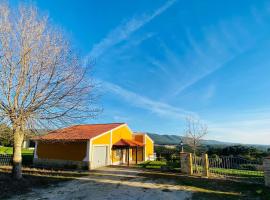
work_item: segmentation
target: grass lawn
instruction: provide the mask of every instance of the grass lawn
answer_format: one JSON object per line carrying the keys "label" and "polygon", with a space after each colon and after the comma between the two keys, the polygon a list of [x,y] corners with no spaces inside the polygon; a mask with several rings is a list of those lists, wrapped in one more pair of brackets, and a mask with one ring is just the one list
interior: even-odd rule
{"label": "grass lawn", "polygon": [[264,177],[264,172],[262,171],[257,171],[245,170],[231,169],[215,168],[210,168],[210,173],[215,173],[229,175],[233,176],[248,177]]}
{"label": "grass lawn", "polygon": [[[6,147],[0,146],[0,154],[13,154],[13,148],[11,147]],[[25,155],[33,154],[34,150],[32,149],[22,149],[22,154]]]}
{"label": "grass lawn", "polygon": [[[33,149],[22,149],[22,163],[25,167],[26,166],[32,165],[33,161],[33,157],[34,151]],[[0,146],[0,154],[5,154],[12,155],[13,153],[13,148],[11,147],[6,147]]]}

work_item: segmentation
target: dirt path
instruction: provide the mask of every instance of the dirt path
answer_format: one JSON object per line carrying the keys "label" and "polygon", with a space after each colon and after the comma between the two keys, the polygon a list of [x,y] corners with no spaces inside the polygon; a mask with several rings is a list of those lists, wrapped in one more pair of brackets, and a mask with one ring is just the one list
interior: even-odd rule
{"label": "dirt path", "polygon": [[141,171],[137,169],[120,168],[106,167],[92,172],[89,176],[78,178],[71,181],[59,183],[57,187],[51,187],[44,189],[35,189],[31,192],[24,195],[11,197],[11,199],[31,199],[29,200],[38,199],[56,199],[60,200],[79,199],[108,200],[118,199],[119,200],[147,200],[151,199],[162,200],[176,200],[189,199],[191,196],[191,192],[184,191],[183,187],[179,186],[173,182],[163,179],[150,179],[141,175]]}

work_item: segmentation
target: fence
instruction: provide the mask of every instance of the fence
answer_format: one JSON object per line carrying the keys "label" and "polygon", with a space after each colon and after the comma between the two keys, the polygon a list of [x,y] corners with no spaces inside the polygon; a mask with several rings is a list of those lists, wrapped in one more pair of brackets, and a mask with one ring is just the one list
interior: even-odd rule
{"label": "fence", "polygon": [[[13,158],[13,155],[11,154],[0,154],[0,166],[11,166],[13,161],[12,162]],[[22,156],[22,165],[25,166],[32,166],[33,162],[33,154],[25,154],[23,155]]]}
{"label": "fence", "polygon": [[12,155],[6,154],[0,154],[0,166],[5,166],[12,165]]}
{"label": "fence", "polygon": [[202,156],[198,156],[186,153],[181,155],[181,162],[183,166],[182,169],[183,172],[192,175],[211,177],[218,177],[234,179],[235,178],[244,180],[248,180],[250,182],[263,182],[264,178],[264,171],[263,164],[257,161],[250,160],[240,157],[236,157],[226,156],[222,157],[208,158],[207,153]]}
{"label": "fence", "polygon": [[263,169],[263,165],[257,161],[249,160],[246,159],[241,157],[234,157],[227,156],[223,157],[211,158],[209,160],[209,171],[212,176],[218,176],[233,177],[250,178],[254,179],[258,178],[259,179],[263,178],[264,174]]}

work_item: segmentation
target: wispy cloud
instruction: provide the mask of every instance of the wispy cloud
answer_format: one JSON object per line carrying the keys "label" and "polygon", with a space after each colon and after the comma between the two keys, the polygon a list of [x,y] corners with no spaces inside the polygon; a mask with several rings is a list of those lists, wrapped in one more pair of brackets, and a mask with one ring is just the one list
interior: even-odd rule
{"label": "wispy cloud", "polygon": [[[183,40],[186,40],[185,53],[180,54],[180,53],[170,48],[164,43],[161,45],[163,53],[165,59],[161,60],[157,57],[150,60],[151,65],[156,66],[157,74],[161,72],[162,75],[166,76],[166,81],[170,83],[170,87],[166,96],[167,99],[174,98],[189,88],[205,78],[211,75],[231,62],[243,55],[256,45],[257,38],[255,38],[251,33],[245,32],[246,28],[248,31],[247,25],[243,23],[238,23],[233,20],[231,21],[221,22],[213,27],[203,27],[201,33],[198,34],[202,36],[197,40],[198,30],[195,34],[191,30],[187,30]],[[166,73],[164,73],[164,69],[166,69]],[[234,27],[233,32],[231,27]]]}
{"label": "wispy cloud", "polygon": [[138,16],[135,17],[126,22],[121,24],[114,29],[104,38],[98,43],[94,45],[94,46],[90,52],[87,57],[97,58],[107,51],[107,50],[124,40],[128,39],[129,36],[134,32],[138,30],[145,25],[164,12],[173,5],[176,1],[177,0],[170,0],[150,14],[145,14]]}
{"label": "wispy cloud", "polygon": [[214,95],[216,91],[216,85],[214,84],[210,84],[206,89],[204,93],[203,95],[202,93],[202,99],[206,101],[210,100]]}
{"label": "wispy cloud", "polygon": [[185,110],[178,107],[175,107],[171,105],[161,102],[152,100],[152,99],[146,97],[125,89],[115,84],[103,81],[102,84],[105,90],[114,94],[114,95],[118,95],[124,100],[130,104],[135,106],[152,112],[160,116],[166,117],[172,119],[183,119],[187,117],[188,116],[193,116],[198,117],[196,113]]}

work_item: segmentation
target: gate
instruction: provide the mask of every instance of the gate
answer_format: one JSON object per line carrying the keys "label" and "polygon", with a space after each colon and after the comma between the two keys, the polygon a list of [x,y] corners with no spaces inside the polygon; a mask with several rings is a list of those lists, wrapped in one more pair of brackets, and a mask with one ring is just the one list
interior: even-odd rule
{"label": "gate", "polygon": [[201,156],[197,156],[193,154],[192,155],[192,173],[193,175],[197,175],[201,176],[203,173],[203,158]]}

